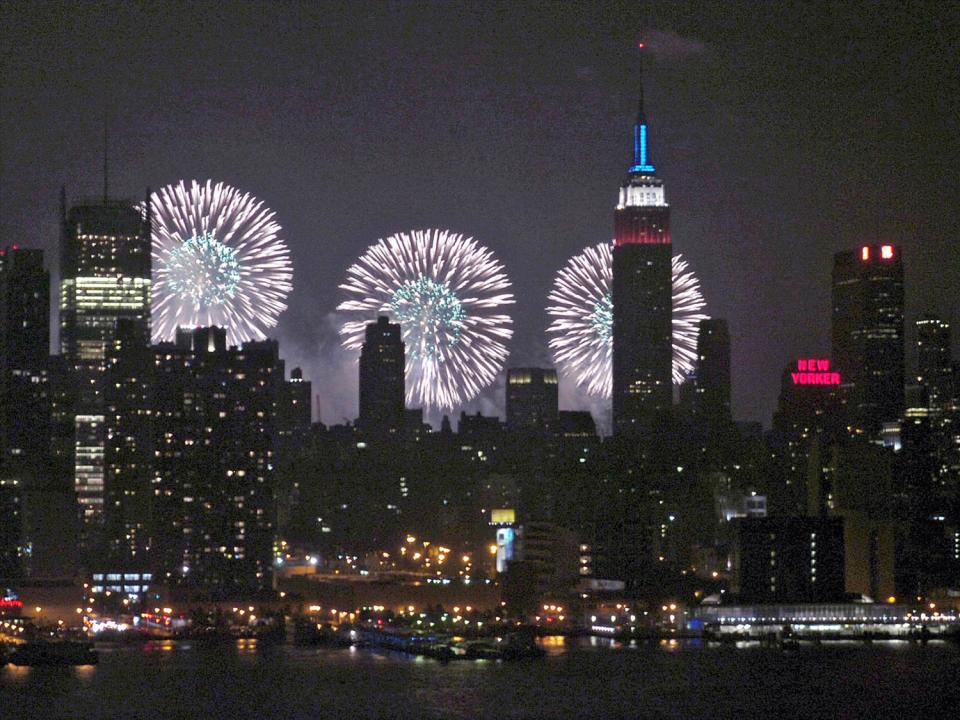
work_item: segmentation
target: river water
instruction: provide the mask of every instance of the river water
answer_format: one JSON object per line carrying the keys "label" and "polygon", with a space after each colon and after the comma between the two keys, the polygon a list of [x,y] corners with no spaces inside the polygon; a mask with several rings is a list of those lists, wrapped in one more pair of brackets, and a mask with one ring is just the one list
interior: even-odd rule
{"label": "river water", "polygon": [[259,645],[254,640],[204,648],[184,642],[158,642],[140,646],[100,646],[100,665],[80,668],[0,668],[0,719],[69,718],[77,720],[171,718],[215,720],[330,718],[497,718],[815,718],[960,718],[960,647],[934,641],[924,646],[904,642],[832,643],[789,650],[761,647],[708,646],[693,642],[622,645],[606,640],[545,638],[546,658],[522,662],[458,661],[447,663],[378,650]]}

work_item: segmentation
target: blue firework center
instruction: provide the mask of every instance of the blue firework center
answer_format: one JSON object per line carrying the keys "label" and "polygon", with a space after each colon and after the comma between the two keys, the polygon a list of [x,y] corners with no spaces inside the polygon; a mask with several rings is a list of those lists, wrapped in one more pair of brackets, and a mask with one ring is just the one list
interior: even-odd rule
{"label": "blue firework center", "polygon": [[213,234],[205,232],[187,239],[171,252],[167,261],[168,283],[173,290],[196,305],[212,306],[224,304],[235,296],[241,276],[240,264],[235,250],[217,239]]}
{"label": "blue firework center", "polygon": [[395,319],[403,326],[408,356],[435,359],[442,362],[446,354],[441,351],[443,347],[452,347],[459,343],[467,314],[460,299],[445,281],[441,282],[422,274],[416,280],[403,284],[393,294],[388,305]]}
{"label": "blue firework center", "polygon": [[591,324],[597,336],[601,342],[612,345],[613,311],[613,306],[612,293],[607,292],[599,300],[594,303],[593,312],[590,317]]}

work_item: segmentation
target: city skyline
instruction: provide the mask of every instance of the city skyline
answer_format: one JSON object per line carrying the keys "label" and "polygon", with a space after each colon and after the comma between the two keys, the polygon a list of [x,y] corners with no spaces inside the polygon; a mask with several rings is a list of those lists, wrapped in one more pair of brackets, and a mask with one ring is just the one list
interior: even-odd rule
{"label": "city skyline", "polygon": [[960,314],[960,8],[924,0],[896,2],[658,0],[535,2],[228,0],[20,0],[0,9],[0,305],[0,706],[18,716],[271,717],[635,717],[639,708],[669,716],[943,716],[960,662],[960,355],[953,350]]}
{"label": "city skyline", "polygon": [[[287,231],[298,282],[276,332],[288,362],[335,391],[323,400],[320,419],[328,423],[356,416],[356,365],[337,347],[336,284],[359,249],[402,228],[445,224],[472,235],[495,251],[531,300],[517,305],[509,366],[550,364],[543,306],[554,274],[575,250],[611,236],[610,210],[629,149],[636,96],[636,39],[647,41],[647,108],[655,122],[657,167],[670,187],[674,242],[700,277],[711,315],[731,322],[734,417],[770,423],[781,368],[792,356],[829,351],[829,257],[875,238],[880,205],[880,238],[903,246],[908,294],[906,325],[927,311],[956,324],[957,310],[944,289],[957,286],[958,246],[952,223],[957,178],[947,171],[957,146],[948,110],[957,97],[935,91],[957,77],[938,51],[951,33],[934,34],[932,13],[889,13],[871,19],[863,8],[834,9],[834,23],[816,34],[817,13],[770,9],[757,30],[737,30],[747,6],[688,13],[655,3],[646,8],[559,8],[547,19],[529,9],[383,8],[369,10],[377,52],[358,52],[373,40],[327,38],[327,34],[362,21],[350,7],[324,14],[303,5],[293,21],[266,4],[217,14],[207,6],[185,10],[175,40],[163,32],[174,20],[129,7],[70,13],[76,31],[67,43],[50,19],[65,10],[37,5],[32,21],[16,8],[4,9],[7,35],[35,37],[34,49],[5,58],[2,129],[1,229],[6,240],[45,250],[53,273],[58,191],[66,183],[71,198],[98,194],[102,185],[103,107],[109,106],[111,195],[141,197],[144,186],[159,187],[185,177],[215,177],[244,187],[271,205]],[[190,43],[192,28],[214,20],[265,55],[256,73],[247,54],[215,42]],[[503,374],[493,388],[463,409],[503,415]],[[81,30],[99,28],[108,17],[122,52],[105,53]],[[591,407],[568,381],[560,385],[563,408]],[[257,26],[285,33],[291,52],[270,49]],[[195,101],[163,103],[165,84],[175,80]],[[75,70],[63,72],[46,48],[57,42]],[[117,100],[106,101],[111,76],[124,80]],[[842,41],[842,27],[862,29],[852,40]],[[433,40],[429,52],[414,53],[426,36]],[[202,72],[185,73],[184,57]],[[921,49],[899,61],[905,47]],[[150,70],[146,84],[130,82]]]}

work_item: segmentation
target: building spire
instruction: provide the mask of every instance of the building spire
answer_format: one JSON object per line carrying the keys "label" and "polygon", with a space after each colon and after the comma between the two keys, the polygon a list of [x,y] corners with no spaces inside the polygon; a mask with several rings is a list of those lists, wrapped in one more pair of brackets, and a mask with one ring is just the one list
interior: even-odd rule
{"label": "building spire", "polygon": [[641,41],[638,45],[638,56],[639,60],[638,69],[639,88],[638,103],[637,124],[646,123],[644,108],[643,66],[643,51],[645,44]]}
{"label": "building spire", "polygon": [[644,109],[643,71],[642,62],[642,54],[645,44],[641,41],[638,45],[639,65],[639,88],[638,111],[636,122],[634,128],[634,152],[633,163],[629,169],[630,174],[651,174],[655,172],[655,168],[649,160],[648,153],[648,127]]}

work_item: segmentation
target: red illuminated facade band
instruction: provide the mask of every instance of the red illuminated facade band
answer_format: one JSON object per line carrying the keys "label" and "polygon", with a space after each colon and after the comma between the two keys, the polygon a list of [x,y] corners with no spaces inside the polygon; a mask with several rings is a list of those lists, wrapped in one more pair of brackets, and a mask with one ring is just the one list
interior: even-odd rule
{"label": "red illuminated facade band", "polygon": [[615,211],[615,231],[614,242],[615,246],[640,244],[645,245],[667,245],[671,244],[668,207],[626,207]]}
{"label": "red illuminated facade band", "polygon": [[841,384],[841,378],[840,373],[831,371],[829,359],[817,358],[803,358],[797,360],[796,371],[790,373],[793,385],[830,385],[837,386]]}

